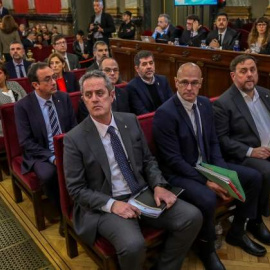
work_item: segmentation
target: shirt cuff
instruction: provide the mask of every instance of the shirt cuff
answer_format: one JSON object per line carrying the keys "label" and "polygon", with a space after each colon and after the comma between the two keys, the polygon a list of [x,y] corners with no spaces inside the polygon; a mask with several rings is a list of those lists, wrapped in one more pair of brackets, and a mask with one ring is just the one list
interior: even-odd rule
{"label": "shirt cuff", "polygon": [[197,36],[198,34],[198,32],[193,32],[193,37]]}
{"label": "shirt cuff", "polygon": [[54,164],[55,156],[55,155],[51,156],[49,159],[50,163]]}
{"label": "shirt cuff", "polygon": [[106,204],[107,205],[102,206],[101,209],[103,211],[109,213],[111,213],[111,209],[112,205],[116,200],[115,200],[111,198],[110,198]]}
{"label": "shirt cuff", "polygon": [[252,146],[251,148],[250,146],[246,154],[247,157],[250,157],[253,150]]}

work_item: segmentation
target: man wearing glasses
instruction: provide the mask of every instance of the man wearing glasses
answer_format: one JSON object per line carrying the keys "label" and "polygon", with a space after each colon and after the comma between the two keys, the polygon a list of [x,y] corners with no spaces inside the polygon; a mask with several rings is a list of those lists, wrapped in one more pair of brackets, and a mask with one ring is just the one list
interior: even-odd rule
{"label": "man wearing glasses", "polygon": [[[29,70],[28,75],[29,80],[32,86],[35,90],[15,104],[15,117],[20,146],[23,148],[23,155],[22,172],[23,174],[34,171],[38,177],[48,198],[52,201],[61,213],[56,168],[56,161],[54,153],[53,136],[58,134],[67,132],[77,124],[71,101],[69,95],[56,89],[56,83],[53,70],[45,63],[38,62],[32,65]],[[63,228],[59,227],[59,233],[63,235]]]}
{"label": "man wearing glasses", "polygon": [[127,92],[128,91],[131,109],[131,111],[137,115],[139,115],[155,111],[158,107],[172,96],[172,91],[168,82],[165,76],[155,74],[155,67],[154,56],[150,51],[142,50],[135,55],[134,59],[135,69],[138,74],[134,79],[130,81],[126,87]]}
{"label": "man wearing glasses", "polygon": [[256,170],[238,165],[227,163],[223,160],[215,130],[213,112],[211,103],[206,97],[198,96],[199,91],[203,80],[200,68],[195,63],[186,63],[179,67],[175,81],[177,93],[157,110],[153,122],[153,134],[158,149],[160,165],[165,177],[172,185],[181,187],[185,189],[182,198],[198,207],[201,211],[204,218],[204,222],[198,237],[198,256],[202,261],[206,269],[211,269],[220,270],[225,269],[216,253],[214,245],[215,235],[214,217],[217,201],[217,196],[226,202],[231,199],[226,191],[221,186],[210,181],[199,173],[194,167],[199,163],[204,162],[236,171],[246,195],[246,200],[244,203],[239,201],[235,202],[236,206],[234,219],[227,235],[226,240],[229,244],[240,246],[244,251],[255,256],[264,256],[266,252],[265,248],[250,239],[244,230],[244,226],[247,218],[255,218],[257,210],[258,198],[262,182],[261,174]]}
{"label": "man wearing glasses", "polygon": [[[54,50],[63,56],[65,60],[67,65],[68,71],[80,68],[79,60],[77,56],[77,55],[71,53],[67,53],[67,43],[65,37],[61,34],[57,34],[53,39],[53,46]],[[47,62],[47,59],[44,61]]]}

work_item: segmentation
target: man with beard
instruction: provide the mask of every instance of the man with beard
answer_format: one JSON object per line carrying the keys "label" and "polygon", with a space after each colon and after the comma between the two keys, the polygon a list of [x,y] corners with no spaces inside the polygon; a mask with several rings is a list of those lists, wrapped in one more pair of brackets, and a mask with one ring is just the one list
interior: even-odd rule
{"label": "man with beard", "polygon": [[165,76],[155,74],[155,64],[153,55],[150,51],[142,50],[135,55],[134,59],[135,69],[138,74],[138,76],[131,80],[126,87],[127,92],[128,90],[131,111],[137,115],[139,115],[155,111],[158,107],[172,96],[172,91],[168,82]]}

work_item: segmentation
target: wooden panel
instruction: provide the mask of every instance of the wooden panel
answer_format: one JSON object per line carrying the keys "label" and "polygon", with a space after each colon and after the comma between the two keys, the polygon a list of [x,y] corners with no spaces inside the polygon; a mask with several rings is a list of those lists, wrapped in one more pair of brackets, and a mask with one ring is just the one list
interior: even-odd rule
{"label": "wooden panel", "polygon": [[[174,88],[174,78],[176,75],[177,70],[180,65],[187,62],[193,62],[199,65],[202,70],[204,81],[200,93],[203,95],[210,97],[217,96],[224,92],[231,84],[230,72],[229,68],[230,62],[238,55],[242,52],[213,50],[203,50],[199,48],[191,47],[181,47],[163,44],[151,43],[146,43],[139,41],[132,41],[117,39],[111,39],[110,43],[113,56],[118,61],[122,78],[126,81],[131,80],[134,76],[134,55],[141,50],[148,50],[153,52],[155,59],[156,73],[165,75],[168,79],[173,90]],[[258,60],[259,85],[270,88],[270,79],[269,74],[270,68],[270,56],[264,55],[256,55],[256,59]]]}

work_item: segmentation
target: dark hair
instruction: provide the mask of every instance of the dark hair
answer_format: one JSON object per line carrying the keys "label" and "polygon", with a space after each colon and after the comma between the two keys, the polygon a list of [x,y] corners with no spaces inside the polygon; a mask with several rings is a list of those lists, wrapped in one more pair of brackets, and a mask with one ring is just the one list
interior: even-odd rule
{"label": "dark hair", "polygon": [[99,70],[102,70],[103,66],[102,65],[103,61],[109,59],[114,61],[117,65],[119,67],[118,63],[117,62],[114,58],[110,57],[103,57],[101,60],[100,64],[99,62]]}
{"label": "dark hair", "polygon": [[77,35],[84,36],[84,31],[82,30],[78,30],[77,33]]}
{"label": "dark hair", "polygon": [[31,64],[31,65],[28,71],[27,76],[31,84],[33,82],[37,82],[39,81],[37,75],[37,71],[39,70],[46,69],[44,68],[49,67],[47,63],[43,62],[39,62],[35,63]]}
{"label": "dark hair", "polygon": [[65,39],[66,40],[64,35],[62,34],[58,34],[54,36],[53,39],[53,44],[55,45],[57,41],[61,39]]}
{"label": "dark hair", "polygon": [[199,16],[198,16],[194,14],[191,14],[187,16],[186,19],[187,20],[191,20],[200,22],[200,20]]}
{"label": "dark hair", "polygon": [[154,61],[154,57],[152,52],[146,50],[142,50],[140,51],[136,54],[134,58],[134,62],[135,66],[139,66],[140,64],[140,59],[145,58],[152,57]]}
{"label": "dark hair", "polygon": [[10,44],[10,46],[15,44],[19,44],[23,47],[21,48],[24,48],[22,43],[17,41],[12,41]]}
{"label": "dark hair", "polygon": [[5,15],[2,19],[2,29],[1,29],[4,33],[8,34],[18,30],[18,26],[13,17],[14,16],[9,15]]}
{"label": "dark hair", "polygon": [[251,60],[253,60],[257,65],[257,61],[256,58],[252,56],[249,54],[242,54],[237,56],[231,61],[230,66],[230,70],[231,72],[235,72],[236,68],[236,67],[238,64],[250,59]]}
{"label": "dark hair", "polygon": [[47,60],[48,67],[49,65],[50,67],[50,62],[53,57],[57,57],[62,63],[63,65],[64,63],[66,67],[67,65],[67,64],[63,56],[60,54],[56,52],[55,52],[51,54],[50,54]]}
{"label": "dark hair", "polygon": [[221,12],[217,14],[216,19],[220,16],[225,16],[228,21],[228,17],[227,13],[223,12]]}
{"label": "dark hair", "polygon": [[0,62],[0,70],[2,70],[6,77],[7,80],[9,77],[6,67],[4,63]]}

